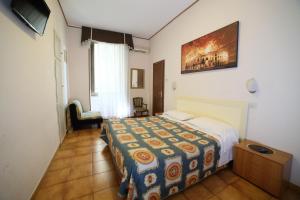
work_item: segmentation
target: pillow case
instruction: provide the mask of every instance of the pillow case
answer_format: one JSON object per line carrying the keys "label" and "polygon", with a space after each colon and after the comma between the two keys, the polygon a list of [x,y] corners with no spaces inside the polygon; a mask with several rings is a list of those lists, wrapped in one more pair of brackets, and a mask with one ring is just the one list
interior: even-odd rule
{"label": "pillow case", "polygon": [[237,137],[238,137],[238,133],[237,130],[228,124],[224,122],[216,120],[211,118],[205,117],[196,117],[198,118],[191,119],[186,122],[198,128],[204,132],[206,132],[216,134],[226,134],[226,132],[234,132]]}
{"label": "pillow case", "polygon": [[199,130],[208,134],[212,134],[216,135],[220,137],[222,143],[226,145],[226,146],[231,145],[234,143],[237,143],[239,138],[239,134],[237,130],[233,127],[221,121],[206,117],[199,117],[187,121],[185,122],[195,127]]}
{"label": "pillow case", "polygon": [[163,114],[174,119],[182,121],[188,120],[193,118],[194,116],[191,114],[190,114],[183,112],[175,110],[172,110],[168,111],[163,113]]}

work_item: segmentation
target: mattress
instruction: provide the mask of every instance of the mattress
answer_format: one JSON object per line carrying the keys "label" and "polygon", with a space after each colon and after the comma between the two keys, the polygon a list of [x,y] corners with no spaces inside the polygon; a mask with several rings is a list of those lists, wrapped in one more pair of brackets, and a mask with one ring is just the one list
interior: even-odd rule
{"label": "mattress", "polygon": [[[220,153],[220,158],[218,163],[218,167],[221,167],[229,163],[233,158],[233,147],[237,142],[238,144],[238,136],[234,134],[224,136],[226,137],[225,139],[223,134],[222,136],[208,132],[204,132],[207,134],[213,137],[218,140],[218,144],[219,143],[221,148]],[[181,123],[194,129],[200,131],[197,127],[190,124],[186,121],[183,121],[177,120],[167,115],[164,115],[164,114],[160,116],[162,117],[176,122]]]}
{"label": "mattress", "polygon": [[200,181],[216,171],[220,158],[220,152],[221,148],[220,141],[211,135],[201,132],[181,122],[176,121],[159,116],[154,117],[138,118],[112,119],[108,120],[106,135],[107,134],[109,146],[114,160],[122,178],[119,191],[119,195],[128,199],[163,199],[180,191]]}

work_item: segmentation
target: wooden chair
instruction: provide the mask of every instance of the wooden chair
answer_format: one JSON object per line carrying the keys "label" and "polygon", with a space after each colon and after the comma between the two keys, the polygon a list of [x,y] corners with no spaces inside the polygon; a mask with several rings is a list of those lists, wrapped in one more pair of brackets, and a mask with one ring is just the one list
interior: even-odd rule
{"label": "wooden chair", "polygon": [[134,97],[133,99],[134,113],[134,117],[148,116],[149,114],[148,107],[147,109],[147,104],[144,104],[143,102],[143,98],[141,97]]}

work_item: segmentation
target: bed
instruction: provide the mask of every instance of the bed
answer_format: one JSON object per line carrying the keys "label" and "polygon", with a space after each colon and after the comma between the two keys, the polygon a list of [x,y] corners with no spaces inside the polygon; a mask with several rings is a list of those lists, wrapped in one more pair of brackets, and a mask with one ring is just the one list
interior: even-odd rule
{"label": "bed", "polygon": [[[225,148],[224,141],[217,136],[200,130],[184,121],[173,119],[163,115],[157,116],[138,118],[110,119],[104,125],[110,150],[117,169],[121,176],[121,181],[119,191],[119,195],[127,199],[164,199],[202,180],[215,172],[220,167],[226,164],[233,158],[227,155],[232,155],[232,146]],[[197,116],[204,116],[227,123],[236,129],[239,133],[238,138],[243,139],[245,135],[248,105],[244,101],[214,100],[201,98],[183,97],[176,98],[176,109]]]}

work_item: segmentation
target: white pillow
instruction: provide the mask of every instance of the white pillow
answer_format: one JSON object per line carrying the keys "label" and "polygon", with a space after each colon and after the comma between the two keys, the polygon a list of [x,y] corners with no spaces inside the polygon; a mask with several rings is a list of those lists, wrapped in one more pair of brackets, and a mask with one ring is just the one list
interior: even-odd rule
{"label": "white pillow", "polygon": [[177,120],[183,121],[191,119],[194,117],[192,114],[190,114],[183,112],[175,110],[171,110],[163,113],[165,114],[163,115],[167,115],[167,116]]}
{"label": "white pillow", "polygon": [[201,131],[209,134],[210,133],[218,135],[222,137],[226,137],[226,135],[230,135],[234,134],[238,139],[239,136],[238,131],[233,127],[228,124],[211,118],[205,117],[199,117],[197,118],[191,119],[187,121],[187,123],[198,128]]}

